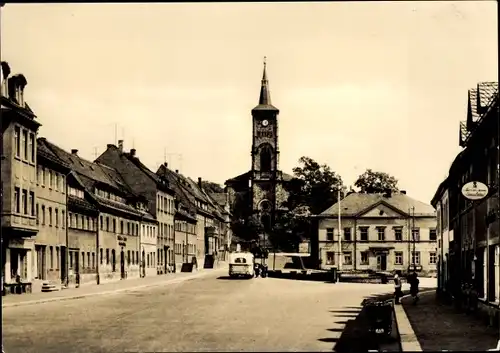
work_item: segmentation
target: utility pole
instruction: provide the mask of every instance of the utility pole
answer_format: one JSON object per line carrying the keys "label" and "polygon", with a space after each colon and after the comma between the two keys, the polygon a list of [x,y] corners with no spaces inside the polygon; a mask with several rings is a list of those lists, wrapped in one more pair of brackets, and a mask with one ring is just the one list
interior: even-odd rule
{"label": "utility pole", "polygon": [[[342,243],[341,222],[341,191],[339,186],[338,193],[338,242],[339,250],[338,254],[339,264],[339,272],[340,270],[341,272],[343,263],[342,258],[343,253],[342,252]],[[337,276],[337,281],[339,281],[341,276]]]}
{"label": "utility pole", "polygon": [[412,226],[412,230],[413,248],[413,257],[412,255],[413,261],[413,270],[416,271],[416,262],[415,264],[416,256],[416,246],[415,227],[415,208],[416,207],[412,206],[412,222],[413,220]]}

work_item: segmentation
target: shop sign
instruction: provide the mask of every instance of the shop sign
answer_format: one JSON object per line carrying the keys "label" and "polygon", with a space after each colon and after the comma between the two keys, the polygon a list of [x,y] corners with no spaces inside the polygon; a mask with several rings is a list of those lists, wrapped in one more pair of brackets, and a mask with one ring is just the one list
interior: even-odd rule
{"label": "shop sign", "polygon": [[488,186],[483,183],[477,181],[474,181],[467,183],[463,186],[461,191],[463,196],[470,200],[480,200],[487,196],[488,194]]}

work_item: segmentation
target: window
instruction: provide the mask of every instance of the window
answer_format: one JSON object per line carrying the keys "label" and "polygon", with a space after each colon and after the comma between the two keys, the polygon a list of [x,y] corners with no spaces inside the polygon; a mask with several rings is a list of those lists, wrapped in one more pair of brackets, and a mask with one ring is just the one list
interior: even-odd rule
{"label": "window", "polygon": [[100,263],[102,266],[103,262],[103,250],[101,247],[100,252]]}
{"label": "window", "polygon": [[23,214],[28,215],[28,194],[27,190],[22,189],[22,202]]}
{"label": "window", "polygon": [[28,160],[28,134],[27,130],[22,129],[22,145],[24,150],[23,152],[23,156],[25,160]]}
{"label": "window", "polygon": [[20,140],[20,127],[16,126],[15,125],[14,132],[15,130],[14,135],[15,142],[14,140],[15,150],[15,155],[16,157],[20,157],[20,145],[21,147]]}
{"label": "window", "polygon": [[363,265],[368,265],[369,263],[369,261],[368,252],[364,251],[366,252],[361,252],[361,259],[360,264]]}
{"label": "window", "polygon": [[42,216],[41,214],[42,220],[42,225],[45,225],[46,219],[45,207],[43,204],[41,208],[42,210]]}
{"label": "window", "polygon": [[59,247],[56,247],[56,270],[59,270],[60,249]]}
{"label": "window", "polygon": [[360,241],[368,241],[368,227],[360,227]]}
{"label": "window", "polygon": [[436,252],[430,252],[429,257],[429,264],[436,264],[437,262],[437,257]]}
{"label": "window", "polygon": [[14,189],[14,212],[16,213],[20,213],[20,188],[16,187]]}
{"label": "window", "polygon": [[35,161],[35,141],[34,134],[30,133],[29,138],[29,143],[30,159],[31,157],[30,161],[34,163]]}
{"label": "window", "polygon": [[103,230],[104,229],[103,226],[104,228],[103,221],[103,216],[100,216],[100,229]]}
{"label": "window", "polygon": [[420,252],[418,251],[414,251],[416,252],[412,252],[412,264],[415,265],[420,265]]}
{"label": "window", "polygon": [[85,252],[81,252],[82,264],[82,268],[85,268]]}
{"label": "window", "polygon": [[113,219],[112,225],[113,229],[113,232],[116,233],[116,219]]}
{"label": "window", "polygon": [[334,252],[330,251],[329,251],[327,252],[326,253],[326,265],[334,265],[335,263]]}
{"label": "window", "polygon": [[396,251],[394,254],[395,258],[394,263],[396,265],[403,265],[403,252],[399,251]]}
{"label": "window", "polygon": [[29,194],[29,202],[30,214],[33,216],[35,216],[35,196],[33,191],[30,191]]}
{"label": "window", "polygon": [[109,253],[109,249],[106,249],[106,264],[109,265],[110,261]]}
{"label": "window", "polygon": [[90,269],[91,265],[91,256],[90,252],[87,252],[87,267],[89,267]]}
{"label": "window", "polygon": [[381,241],[385,241],[385,227],[378,227],[377,230],[378,236],[378,240]]}
{"label": "window", "polygon": [[420,233],[418,228],[413,228],[412,231],[412,240],[416,242],[420,241]]}
{"label": "window", "polygon": [[42,166],[41,171],[41,176],[42,178],[41,182],[44,187],[46,179],[45,167]]}
{"label": "window", "polygon": [[95,252],[92,252],[92,268],[95,268]]}
{"label": "window", "polygon": [[36,223],[39,224],[40,222],[39,204],[37,202],[36,207]]}
{"label": "window", "polygon": [[402,241],[403,239],[402,233],[402,228],[395,228],[394,230],[395,236],[395,240],[398,241]]}
{"label": "window", "polygon": [[343,257],[344,255],[344,264],[347,265],[352,265],[352,252],[344,252]]}
{"label": "window", "polygon": [[130,224],[131,223],[127,222],[127,234],[130,234]]}
{"label": "window", "polygon": [[123,234],[124,232],[124,224],[122,219],[120,222],[120,233]]}
{"label": "window", "polygon": [[58,227],[59,225],[59,213],[57,207],[55,210],[55,226]]}
{"label": "window", "polygon": [[139,235],[139,225],[137,224],[136,223],[135,228],[136,228],[135,235]]}
{"label": "window", "polygon": [[48,183],[48,187],[51,188],[53,187],[53,175],[51,170],[48,171],[49,178]]}
{"label": "window", "polygon": [[130,258],[131,254],[130,256],[130,250],[127,250],[127,264],[130,265],[131,261],[131,256]]}
{"label": "window", "polygon": [[60,177],[59,173],[55,173],[55,190],[59,190]]}
{"label": "window", "polygon": [[432,241],[436,241],[437,239],[437,234],[436,229],[430,229],[429,232],[429,240]]}
{"label": "window", "polygon": [[110,229],[110,222],[109,217],[106,217],[106,231],[110,232],[109,231]]}
{"label": "window", "polygon": [[344,240],[347,241],[351,241],[351,228],[347,227],[345,228],[344,229]]}
{"label": "window", "polygon": [[50,206],[48,210],[49,212],[49,226],[52,226],[52,209]]}
{"label": "window", "polygon": [[328,228],[326,229],[327,235],[327,241],[333,241],[334,239],[334,228]]}

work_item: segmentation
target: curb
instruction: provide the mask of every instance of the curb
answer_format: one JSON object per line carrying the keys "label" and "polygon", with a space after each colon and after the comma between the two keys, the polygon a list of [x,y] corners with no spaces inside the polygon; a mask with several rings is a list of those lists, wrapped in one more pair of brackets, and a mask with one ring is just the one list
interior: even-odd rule
{"label": "curb", "polygon": [[92,293],[82,294],[77,294],[63,297],[47,298],[28,301],[13,303],[2,304],[2,308],[13,307],[25,306],[46,303],[57,301],[61,301],[72,300],[95,296],[118,294],[119,293],[138,290],[155,287],[166,286],[173,284],[181,283],[190,280],[207,276],[216,273],[220,271],[226,270],[224,267],[216,269],[200,272],[193,275],[179,278],[168,279],[162,282],[147,284],[131,287]]}
{"label": "curb", "polygon": [[[402,304],[394,305],[395,320],[398,328],[401,351],[406,352],[410,351],[415,352],[421,352],[423,351],[409,320],[405,310]],[[435,291],[434,287],[433,289],[427,289],[420,292],[421,294],[428,293]],[[403,296],[400,300],[412,296],[409,294]]]}

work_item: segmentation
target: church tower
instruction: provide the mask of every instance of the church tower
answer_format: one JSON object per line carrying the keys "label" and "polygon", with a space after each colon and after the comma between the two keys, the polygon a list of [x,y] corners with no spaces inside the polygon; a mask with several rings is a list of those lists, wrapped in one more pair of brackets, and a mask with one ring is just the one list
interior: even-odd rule
{"label": "church tower", "polygon": [[258,215],[265,229],[269,230],[274,222],[276,210],[278,209],[276,194],[276,186],[281,182],[281,174],[278,167],[279,156],[278,139],[278,120],[279,110],[272,105],[269,86],[266,69],[266,60],[264,57],[264,65],[260,91],[259,104],[252,111],[253,127],[251,157],[252,155],[251,180],[251,189],[252,209],[253,213]]}

